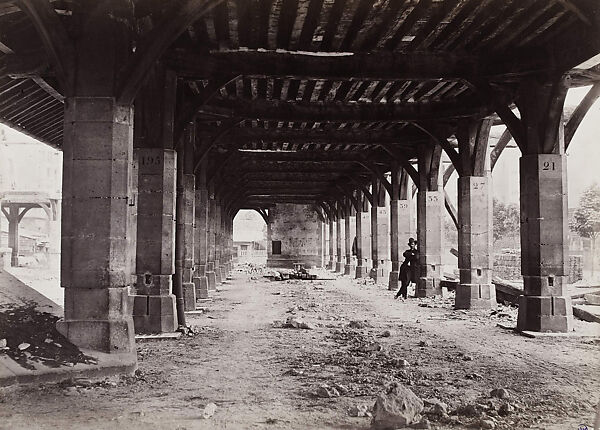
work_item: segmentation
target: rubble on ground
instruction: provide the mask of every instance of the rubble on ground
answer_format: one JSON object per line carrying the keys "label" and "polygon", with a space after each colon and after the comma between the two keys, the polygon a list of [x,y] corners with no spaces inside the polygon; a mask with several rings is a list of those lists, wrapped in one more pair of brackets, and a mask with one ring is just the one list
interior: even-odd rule
{"label": "rubble on ground", "polygon": [[0,329],[4,342],[0,342],[0,355],[5,354],[25,369],[35,370],[35,363],[54,368],[65,366],[71,367],[78,363],[91,364],[96,364],[97,360],[84,354],[61,334],[57,330],[55,326],[58,317],[52,314],[38,311],[34,302],[23,305],[9,304],[0,306]]}
{"label": "rubble on ground", "polygon": [[373,410],[373,419],[371,425],[372,429],[377,430],[388,430],[406,427],[421,421],[421,413],[424,407],[423,402],[415,393],[408,388],[398,383],[393,383],[388,386],[385,391],[381,392],[377,397]]}

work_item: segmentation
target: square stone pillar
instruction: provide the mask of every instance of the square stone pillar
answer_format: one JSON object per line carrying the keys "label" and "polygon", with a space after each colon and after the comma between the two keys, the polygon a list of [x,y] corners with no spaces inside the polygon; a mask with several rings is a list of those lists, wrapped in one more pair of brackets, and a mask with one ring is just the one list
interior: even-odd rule
{"label": "square stone pillar", "polygon": [[459,251],[458,262],[460,277],[460,283],[456,288],[455,308],[460,309],[488,309],[496,307],[496,300],[495,287],[492,283],[492,271],[493,267],[492,258],[493,233],[492,212],[492,188],[491,177],[463,176],[458,178],[458,247]]}
{"label": "square stone pillar", "polygon": [[336,225],[336,259],[335,272],[340,273],[344,273],[344,267],[345,245],[345,222],[344,218],[338,218]]}
{"label": "square stone pillar", "polygon": [[208,252],[207,235],[208,207],[208,190],[202,187],[196,190],[195,203],[195,238],[194,245],[195,249],[194,256],[194,261],[195,267],[193,281],[195,288],[197,299],[207,299],[209,296],[207,272],[207,250]]}
{"label": "square stone pillar", "polygon": [[377,255],[378,259],[377,274],[375,279],[376,283],[387,282],[389,278],[389,274],[391,266],[390,261],[390,215],[387,207],[377,207],[377,248],[378,246]]}
{"label": "square stone pillar", "polygon": [[135,353],[133,320],[131,314],[131,299],[128,293],[130,280],[127,236],[127,223],[129,208],[129,190],[133,142],[133,113],[131,107],[118,105],[112,97],[70,97],[65,100],[63,154],[61,286],[65,289],[64,318],[57,322],[57,330],[78,347],[110,353]]}
{"label": "square stone pillar", "polygon": [[335,235],[336,229],[336,221],[330,219],[329,224],[329,260],[328,264],[327,269],[331,270],[335,270],[336,264],[336,233]]}
{"label": "square stone pillar", "polygon": [[208,228],[207,235],[208,253],[208,257],[206,269],[206,275],[208,279],[208,285],[209,291],[216,291],[216,279],[215,264],[216,252],[215,248],[216,234],[216,217],[217,205],[214,196],[209,195],[208,210],[208,222],[207,220]]}
{"label": "square stone pillar", "polygon": [[[381,275],[379,270],[378,243],[379,238],[378,229],[378,223],[379,219],[378,214],[378,207],[376,201],[371,207],[370,219],[371,225],[371,254],[372,266],[369,273],[369,277],[377,281],[377,279],[381,279]],[[377,198],[374,194],[374,199],[378,199]]]}
{"label": "square stone pillar", "polygon": [[391,271],[389,275],[389,279],[388,290],[395,290],[400,287],[399,276],[399,271],[400,265],[403,260],[403,250],[405,250],[409,239],[413,233],[411,222],[412,218],[410,201],[406,199],[400,200],[392,200],[390,203],[390,241]]}
{"label": "square stone pillar", "polygon": [[358,279],[361,278],[368,277],[371,264],[370,262],[371,248],[371,225],[369,212],[359,211],[356,215],[356,227],[357,249],[357,264],[355,277]]}
{"label": "square stone pillar", "polygon": [[220,284],[222,281],[222,274],[220,264],[221,255],[222,251],[222,209],[220,201],[217,199],[215,199],[215,213],[214,226],[215,248],[214,270],[215,274],[215,280],[216,284]]}
{"label": "square stone pillar", "polygon": [[133,314],[136,333],[150,333],[173,332],[177,326],[175,307],[175,298],[172,292],[172,277],[174,273],[175,229],[176,156],[173,150],[158,148],[137,148],[136,153],[138,160],[138,218],[136,263],[137,281],[135,286],[134,307]]}
{"label": "square stone pillar", "polygon": [[195,286],[193,282],[194,270],[194,242],[195,236],[194,232],[195,214],[195,175],[191,174],[183,174],[183,204],[184,208],[182,229],[184,243],[182,281],[184,304],[184,310],[189,311],[196,309],[196,295]]}
{"label": "square stone pillar", "polygon": [[355,219],[356,218],[347,213],[345,220],[345,242],[346,260],[344,270],[344,275],[350,275],[355,273],[356,265],[353,259],[352,248],[355,236],[352,232],[355,232]]}
{"label": "square stone pillar", "polygon": [[518,329],[545,332],[566,332],[572,330],[572,307],[570,298],[566,291],[567,279],[568,245],[567,182],[566,158],[565,154],[534,154],[522,156],[520,160],[521,251],[521,261],[524,286],[524,296],[519,297]]}
{"label": "square stone pillar", "polygon": [[431,191],[419,190],[417,198],[417,214],[418,230],[417,234],[419,258],[419,266],[420,276],[417,283],[416,292],[416,297],[424,297],[441,294],[441,290],[440,281],[442,268],[441,259],[443,230],[442,229],[442,224],[444,204],[444,195],[443,191]]}

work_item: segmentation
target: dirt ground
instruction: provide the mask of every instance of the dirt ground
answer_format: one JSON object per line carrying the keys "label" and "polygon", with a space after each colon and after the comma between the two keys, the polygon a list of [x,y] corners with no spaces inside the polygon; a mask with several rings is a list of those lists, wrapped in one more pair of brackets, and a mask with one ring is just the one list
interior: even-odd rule
{"label": "dirt ground", "polygon": [[[405,302],[394,301],[392,292],[368,282],[340,278],[330,281],[273,281],[236,272],[234,279],[220,286],[213,301],[201,304],[207,312],[188,316],[188,322],[197,327],[198,336],[138,344],[139,369],[134,376],[94,381],[84,380],[58,384],[0,389],[0,429],[369,429],[370,417],[350,417],[348,408],[361,405],[372,406],[377,393],[393,380],[404,384],[425,400],[446,402],[449,416],[426,414],[432,428],[479,428],[483,419],[494,422],[498,429],[579,429],[581,423],[593,427],[594,409],[600,398],[600,343],[587,337],[528,339],[496,325],[500,322],[514,324],[516,309],[502,306],[495,314],[453,311],[450,299],[411,299]],[[312,329],[280,328],[289,316],[306,322]],[[336,386],[340,396],[320,397],[314,394],[323,385]],[[510,394],[508,399],[490,398],[490,390],[503,387]],[[205,406],[211,402],[218,406],[213,416],[203,418]],[[599,331],[596,324],[578,322],[578,329]]]}

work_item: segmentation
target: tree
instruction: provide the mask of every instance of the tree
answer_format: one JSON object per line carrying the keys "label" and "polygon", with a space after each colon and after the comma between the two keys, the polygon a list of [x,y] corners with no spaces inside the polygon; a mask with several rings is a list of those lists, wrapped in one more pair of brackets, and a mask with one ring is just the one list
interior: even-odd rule
{"label": "tree", "polygon": [[495,199],[494,198],[493,207],[493,233],[494,241],[496,241],[511,233],[519,232],[520,226],[520,212],[519,207],[515,204],[506,204]]}
{"label": "tree", "polygon": [[597,183],[593,183],[589,188],[584,191],[580,199],[579,205],[575,211],[570,222],[570,227],[571,231],[577,233],[580,237],[590,239],[591,243],[592,267],[592,273],[594,273],[595,247],[596,240],[600,235],[600,187]]}

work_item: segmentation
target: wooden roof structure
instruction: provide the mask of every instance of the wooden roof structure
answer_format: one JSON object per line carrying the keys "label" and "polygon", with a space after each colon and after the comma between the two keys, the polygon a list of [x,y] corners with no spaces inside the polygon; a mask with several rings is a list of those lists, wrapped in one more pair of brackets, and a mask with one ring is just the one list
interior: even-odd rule
{"label": "wooden roof structure", "polygon": [[[596,0],[183,0],[176,2],[153,0],[115,1],[140,40],[158,27],[174,8],[203,3],[203,14],[175,31],[158,58],[163,66],[177,75],[176,137],[182,137],[185,124],[196,120],[195,158],[197,168],[206,161],[208,179],[229,190],[229,197],[237,199],[239,207],[265,207],[276,202],[310,203],[325,200],[340,189],[362,187],[396,161],[409,170],[417,155],[417,145],[435,137],[450,138],[461,120],[493,117],[498,98],[510,106],[518,88],[529,80],[563,76],[572,87],[600,82],[600,69],[592,58],[600,54],[600,6]],[[0,121],[59,148],[62,141],[63,99],[52,58],[44,50],[34,17],[22,4],[47,0],[0,0]],[[50,0],[53,10],[73,34],[78,24],[70,21],[73,11],[83,0]]]}

